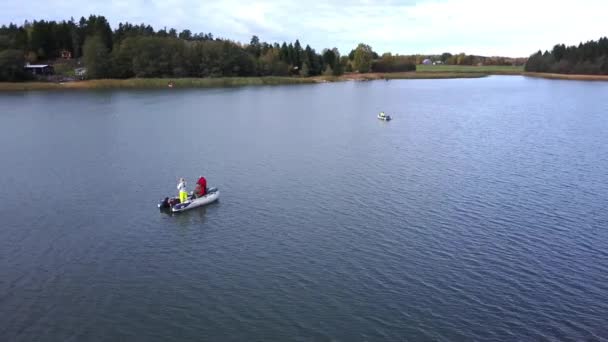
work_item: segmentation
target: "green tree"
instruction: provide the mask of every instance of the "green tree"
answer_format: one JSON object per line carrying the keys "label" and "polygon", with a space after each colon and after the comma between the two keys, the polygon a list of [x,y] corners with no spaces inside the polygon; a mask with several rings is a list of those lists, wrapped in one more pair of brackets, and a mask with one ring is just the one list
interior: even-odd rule
{"label": "green tree", "polygon": [[0,51],[0,81],[19,81],[24,80],[28,77],[24,69],[24,61],[23,51],[12,49]]}
{"label": "green tree", "polygon": [[333,71],[333,75],[338,76],[343,74],[344,72],[344,68],[341,62],[341,57],[338,49],[334,47],[331,51],[333,52],[334,58],[333,64],[332,67]]}
{"label": "green tree", "polygon": [[266,76],[272,75],[277,76],[283,76],[288,75],[289,71],[289,67],[285,62],[280,59],[280,49],[276,48],[268,50],[265,54],[260,57],[259,65],[259,70],[261,75]]}
{"label": "green tree", "polygon": [[137,77],[167,77],[184,75],[186,69],[188,69],[185,62],[180,56],[185,56],[184,49],[184,41],[175,38],[147,36],[138,38],[133,59],[133,71]]}
{"label": "green tree", "polygon": [[344,68],[340,61],[341,57],[338,49],[335,48],[331,49],[324,49],[321,57],[323,62],[323,66],[326,68],[328,66],[332,69],[333,75],[337,76],[343,74]]}
{"label": "green tree", "polygon": [[93,36],[88,38],[87,39],[83,47],[83,56],[84,64],[87,69],[87,77],[92,78],[104,78],[109,76],[109,58],[110,56],[107,48],[102,40],[100,36]]}
{"label": "green tree", "polygon": [[260,43],[260,41],[258,37],[254,35],[251,39],[250,43],[247,47],[247,51],[253,55],[254,57],[259,58],[262,52],[262,47]]}
{"label": "green tree", "polygon": [[73,23],[70,32],[70,37],[72,41],[72,57],[75,58],[80,58],[82,55],[82,51],[81,40],[78,29]]}
{"label": "green tree", "polygon": [[9,37],[5,35],[0,35],[0,50],[4,50],[8,49],[12,47],[12,45],[11,41]]}
{"label": "green tree", "polygon": [[347,56],[342,56],[341,59],[341,63],[343,66],[344,73],[345,72],[353,72],[352,63],[349,57]]}
{"label": "green tree", "polygon": [[542,52],[539,50],[538,52],[534,54],[529,57],[524,68],[525,71],[530,72],[539,72],[541,68],[542,58]]}
{"label": "green tree", "polygon": [[294,66],[296,66],[301,69],[303,57],[303,50],[299,41],[297,39],[294,45]]}
{"label": "green tree", "polygon": [[120,42],[120,44],[115,44],[111,55],[112,65],[111,67],[112,77],[117,78],[127,78],[135,76],[133,69],[133,59],[137,52],[138,41],[139,37],[128,37]]}
{"label": "green tree", "polygon": [[335,68],[337,57],[334,50],[326,49],[325,49],[322,54],[323,64],[326,66],[331,66],[333,70],[334,67]]}
{"label": "green tree", "polygon": [[461,53],[454,57],[456,57],[456,64],[459,65],[463,65],[465,64],[465,60],[466,56],[464,53]]}
{"label": "green tree", "polygon": [[452,54],[446,52],[441,55],[440,59],[442,62],[447,64],[448,60],[452,57]]}
{"label": "green tree", "polygon": [[304,62],[302,67],[300,71],[300,75],[304,77],[306,77],[310,76],[310,68],[308,62]]}
{"label": "green tree", "polygon": [[396,55],[394,56],[389,53],[385,53],[380,59],[373,61],[372,66],[372,72],[397,72],[416,71],[416,65],[411,61],[409,57]]}
{"label": "green tree", "polygon": [[180,39],[189,40],[192,38],[192,34],[190,30],[186,29],[179,33],[179,37]]}
{"label": "green tree", "polygon": [[322,61],[321,57],[317,55],[314,49],[307,45],[305,50],[304,53],[306,55],[305,60],[309,62],[309,68],[310,68],[309,72],[310,76],[320,75],[322,71]]}
{"label": "green tree", "polygon": [[287,63],[291,66],[295,66],[295,59],[296,59],[295,55],[295,51],[294,47],[292,43],[290,43],[287,48]]}
{"label": "green tree", "polygon": [[31,27],[30,40],[30,50],[36,52],[39,58],[49,58],[53,57],[55,50],[55,45],[56,43],[52,31],[52,24],[43,20],[41,21],[34,21]]}
{"label": "green tree", "polygon": [[554,55],[555,60],[559,62],[564,56],[566,51],[566,48],[564,44],[558,45],[560,44],[556,45],[555,45],[552,51],[553,57]]}
{"label": "green tree", "polygon": [[357,47],[354,54],[353,65],[354,69],[361,73],[366,73],[370,71],[373,58],[373,52],[372,48],[368,45],[360,43]]}
{"label": "green tree", "polygon": [[287,44],[284,41],[283,44],[281,46],[279,56],[280,60],[285,61],[283,62],[289,63],[289,52]]}
{"label": "green tree", "polygon": [[[108,51],[112,49],[113,39],[112,35],[113,33],[109,24],[107,20],[104,16],[99,16],[91,15],[88,19],[84,21],[83,29],[85,33],[83,37],[85,40],[92,36],[98,36],[102,43]],[[83,23],[82,20],[81,18],[81,23]]]}

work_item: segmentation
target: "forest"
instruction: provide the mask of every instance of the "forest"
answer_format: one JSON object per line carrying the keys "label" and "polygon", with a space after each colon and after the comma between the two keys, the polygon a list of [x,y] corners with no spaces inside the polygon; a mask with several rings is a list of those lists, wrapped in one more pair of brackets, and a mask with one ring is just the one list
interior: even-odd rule
{"label": "forest", "polygon": [[337,48],[326,48],[319,53],[308,45],[304,46],[298,41],[269,44],[254,36],[247,45],[226,39],[216,37],[211,33],[192,33],[189,29],[178,32],[174,29],[156,31],[149,25],[142,24],[120,23],[114,31],[105,17],[93,15],[81,18],[77,23],[73,18],[67,21],[40,21],[26,22],[22,25],[11,24],[0,27],[0,81],[26,80],[29,76],[22,68],[27,63],[51,63],[58,61],[68,53],[70,58],[81,60],[87,69],[87,78],[176,77],[284,76],[296,75],[300,76],[339,75],[347,71],[369,72],[375,68],[394,71],[406,71],[415,70],[415,65],[405,61],[404,57],[390,55],[382,59],[367,45],[361,44],[347,56],[342,56]]}
{"label": "forest", "polygon": [[324,48],[320,52],[300,42],[267,43],[254,36],[246,44],[215,36],[211,33],[194,33],[187,29],[179,32],[172,28],[156,30],[150,25],[143,24],[121,23],[113,30],[105,16],[91,15],[76,21],[72,18],[66,21],[27,21],[21,25],[13,24],[0,26],[0,81],[22,81],[33,77],[23,69],[26,64],[46,63],[54,65],[56,70],[63,65],[66,59],[78,61],[78,65],[86,67],[86,77],[90,79],[108,78],[207,77],[288,76],[337,76],[347,72],[404,72],[416,70],[416,65],[427,59],[439,64],[468,65],[522,65],[526,60],[498,57],[487,57],[445,53],[441,55],[400,55],[389,53],[377,54],[369,45],[361,43],[346,55],[342,55],[337,48]]}
{"label": "forest", "polygon": [[581,43],[577,46],[566,46],[562,44],[555,45],[551,51],[539,51],[530,56],[525,66],[525,71],[532,72],[568,74],[595,75],[608,75],[608,37],[604,37],[596,41],[589,41],[585,43]]}

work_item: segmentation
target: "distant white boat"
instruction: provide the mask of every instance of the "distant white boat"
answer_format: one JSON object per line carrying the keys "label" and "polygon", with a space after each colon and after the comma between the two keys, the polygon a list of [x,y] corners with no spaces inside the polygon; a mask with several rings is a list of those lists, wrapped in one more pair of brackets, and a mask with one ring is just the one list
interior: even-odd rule
{"label": "distant white boat", "polygon": [[392,120],[391,116],[390,115],[386,115],[384,112],[380,112],[377,117],[378,117],[379,120],[388,121]]}

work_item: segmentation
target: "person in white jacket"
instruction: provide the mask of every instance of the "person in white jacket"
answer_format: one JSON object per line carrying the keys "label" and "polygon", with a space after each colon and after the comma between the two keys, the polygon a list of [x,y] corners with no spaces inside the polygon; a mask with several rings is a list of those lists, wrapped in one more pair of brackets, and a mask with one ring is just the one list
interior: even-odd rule
{"label": "person in white jacket", "polygon": [[187,201],[188,195],[186,188],[186,182],[184,178],[180,178],[179,182],[177,186],[178,192],[179,190],[179,195],[180,203],[185,203],[183,202]]}

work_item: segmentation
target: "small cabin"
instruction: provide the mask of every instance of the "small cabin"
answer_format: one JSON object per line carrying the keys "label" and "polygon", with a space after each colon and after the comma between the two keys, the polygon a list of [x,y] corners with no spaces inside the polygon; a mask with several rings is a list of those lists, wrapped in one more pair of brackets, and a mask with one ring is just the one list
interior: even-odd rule
{"label": "small cabin", "polygon": [[64,59],[71,59],[72,57],[72,55],[70,51],[66,50],[62,50],[61,53],[61,58]]}
{"label": "small cabin", "polygon": [[52,65],[42,64],[27,64],[24,66],[24,70],[34,75],[50,75],[54,74],[54,68]]}

